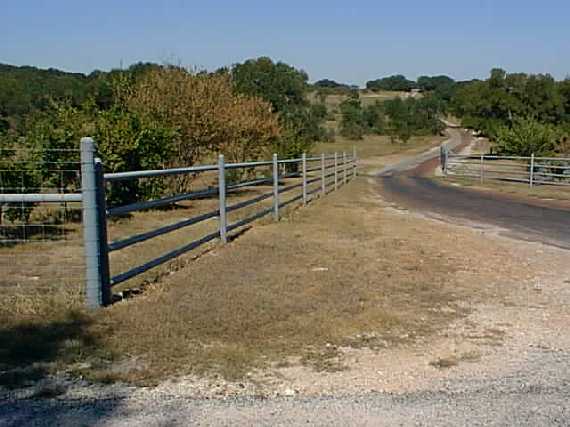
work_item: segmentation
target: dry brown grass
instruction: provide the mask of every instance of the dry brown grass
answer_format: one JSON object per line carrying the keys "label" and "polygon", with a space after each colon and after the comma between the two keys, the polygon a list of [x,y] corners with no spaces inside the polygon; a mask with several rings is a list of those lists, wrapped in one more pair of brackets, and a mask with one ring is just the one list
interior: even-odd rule
{"label": "dry brown grass", "polygon": [[[360,98],[363,106],[373,105],[377,101],[381,102],[399,97],[404,98],[408,97],[409,93],[405,92],[391,91],[380,91],[376,92],[368,91],[360,91]],[[336,111],[341,103],[348,98],[348,95],[338,94],[331,94],[326,97],[325,103],[329,111],[332,112]],[[310,99],[311,101],[315,102],[317,96],[313,95]]]}
{"label": "dry brown grass", "polygon": [[[153,383],[171,375],[217,373],[229,378],[240,378],[252,369],[262,367],[276,361],[297,357],[317,369],[341,370],[334,348],[345,345],[375,347],[412,340],[439,330],[463,312],[454,304],[462,292],[449,284],[447,279],[454,269],[446,259],[432,252],[420,242],[409,246],[411,236],[390,229],[390,223],[376,213],[377,202],[370,200],[370,186],[362,178],[307,209],[293,212],[279,224],[258,226],[227,246],[213,251],[149,289],[142,296],[80,319],[81,336],[62,340],[62,348],[77,347],[73,357],[53,356],[57,366],[63,366],[75,373],[102,380],[124,380]],[[444,307],[454,307],[454,310],[438,310]]]}
{"label": "dry brown grass", "polygon": [[358,141],[350,140],[338,135],[335,142],[321,143],[317,145],[316,152],[346,152],[349,154],[353,152],[353,148],[356,148],[356,152],[359,159],[359,172],[362,174],[372,173],[380,167],[395,161],[397,156],[403,154],[410,155],[421,152],[431,147],[439,145],[447,138],[436,136],[412,137],[407,143],[391,142],[391,138],[387,136],[371,135],[365,135],[363,139]]}
{"label": "dry brown grass", "polygon": [[[454,303],[458,293],[446,289],[445,280],[451,269],[446,261],[420,248],[407,246],[404,239],[390,231],[390,225],[372,213],[378,206],[369,199],[370,184],[360,180],[303,210],[294,211],[277,225],[266,220],[226,247],[212,245],[201,248],[124,286],[152,283],[142,296],[94,313],[82,310],[80,278],[72,275],[66,277],[64,267],[59,267],[53,279],[54,262],[65,251],[70,257],[69,265],[80,265],[83,250],[78,232],[61,247],[52,244],[42,255],[42,266],[36,265],[32,274],[37,278],[21,293],[23,287],[14,286],[1,294],[0,370],[4,371],[0,383],[18,385],[60,369],[102,381],[126,380],[152,383],[171,375],[190,373],[219,373],[229,378],[237,378],[254,368],[296,357],[316,369],[334,370],[343,368],[335,348],[340,345],[377,347],[380,343],[404,341],[428,334],[458,315],[432,309]],[[111,239],[128,235],[217,208],[217,200],[206,200],[182,205],[175,209],[134,214],[134,218],[112,222],[109,227]],[[216,229],[215,220],[112,255],[111,261],[115,272],[149,259]],[[371,148],[363,155],[377,160],[376,154],[400,152],[402,147],[373,146],[374,141],[367,141]],[[17,249],[32,258],[39,255],[33,246],[24,245]],[[231,204],[255,194],[248,192],[231,197]],[[233,220],[249,215],[251,211],[232,215]],[[418,139],[417,148],[434,142]],[[266,192],[269,188],[259,188],[255,192]]]}
{"label": "dry brown grass", "polygon": [[541,185],[535,185],[531,189],[527,183],[516,183],[493,180],[484,180],[482,184],[478,178],[469,178],[457,176],[451,176],[444,178],[437,178],[439,182],[445,183],[449,185],[458,185],[475,190],[484,191],[489,191],[508,195],[514,198],[533,200],[539,203],[542,201],[557,204],[568,207],[570,206],[570,188],[563,186]]}

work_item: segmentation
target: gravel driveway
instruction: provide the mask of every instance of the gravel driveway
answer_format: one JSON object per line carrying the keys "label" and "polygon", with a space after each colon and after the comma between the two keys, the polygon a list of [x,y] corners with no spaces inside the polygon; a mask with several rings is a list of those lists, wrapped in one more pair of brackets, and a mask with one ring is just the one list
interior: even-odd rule
{"label": "gravel driveway", "polygon": [[44,425],[151,426],[174,425],[310,425],[358,425],[449,426],[468,425],[559,426],[570,425],[570,361],[568,352],[536,350],[530,353],[529,363],[520,371],[513,375],[478,381],[454,380],[440,390],[398,395],[379,393],[371,393],[362,395],[308,398],[285,398],[256,400],[250,398],[223,400],[195,400],[164,396],[159,401],[145,400],[128,401],[119,399],[63,401],[34,401],[4,402],[0,404],[0,426]]}

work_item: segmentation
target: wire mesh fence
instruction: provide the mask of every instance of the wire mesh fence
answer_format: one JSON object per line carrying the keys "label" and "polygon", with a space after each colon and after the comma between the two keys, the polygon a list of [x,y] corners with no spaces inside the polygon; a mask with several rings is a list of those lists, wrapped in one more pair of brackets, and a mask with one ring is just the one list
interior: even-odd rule
{"label": "wire mesh fence", "polygon": [[356,158],[345,153],[293,159],[278,159],[276,154],[272,160],[236,163],[226,163],[221,155],[218,164],[202,165],[182,168],[104,173],[102,161],[96,157],[96,148],[92,138],[82,138],[80,149],[44,150],[1,148],[0,154],[0,304],[15,304],[25,311],[32,311],[37,301],[55,298],[66,305],[87,303],[90,308],[110,304],[114,298],[159,278],[182,266],[217,240],[225,243],[254,221],[267,216],[278,220],[288,206],[297,203],[306,204],[315,197],[320,197],[339,188],[355,176]]}
{"label": "wire mesh fence", "polygon": [[[25,299],[29,302],[22,307],[31,307],[34,296],[57,293],[68,294],[70,298],[81,300],[84,269],[81,224],[81,203],[64,201],[61,196],[80,193],[81,185],[79,150],[67,149],[40,150],[4,147],[0,149],[0,240],[0,290],[5,298]],[[8,288],[17,288],[17,292],[10,292]],[[3,300],[4,303],[16,302]]]}

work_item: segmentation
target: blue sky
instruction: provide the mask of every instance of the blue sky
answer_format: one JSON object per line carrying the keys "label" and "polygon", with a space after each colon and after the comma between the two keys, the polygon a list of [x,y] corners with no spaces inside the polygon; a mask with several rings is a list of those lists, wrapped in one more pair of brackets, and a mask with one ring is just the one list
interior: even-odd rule
{"label": "blue sky", "polygon": [[511,71],[550,73],[561,79],[570,74],[570,0],[469,0],[396,1],[278,0],[191,1],[129,0],[17,0],[3,3],[0,18],[0,62],[59,68],[72,71],[90,72],[94,69],[111,69],[137,61],[172,62],[212,69],[262,55],[281,60],[306,70],[312,79],[330,78],[345,82],[362,84],[367,80],[394,73],[402,73],[413,79],[422,74],[448,74],[458,79],[485,77],[492,67],[499,66]]}

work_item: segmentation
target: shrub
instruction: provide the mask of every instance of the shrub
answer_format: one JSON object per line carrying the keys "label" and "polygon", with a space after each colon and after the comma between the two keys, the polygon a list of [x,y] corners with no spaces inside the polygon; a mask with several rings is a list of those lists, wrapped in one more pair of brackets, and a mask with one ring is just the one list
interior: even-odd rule
{"label": "shrub", "polygon": [[555,150],[560,134],[558,130],[552,125],[541,123],[534,119],[526,118],[528,119],[516,119],[511,127],[503,126],[498,128],[495,141],[497,146],[497,151],[502,154],[510,155],[527,156],[533,154],[541,156],[552,154]]}

